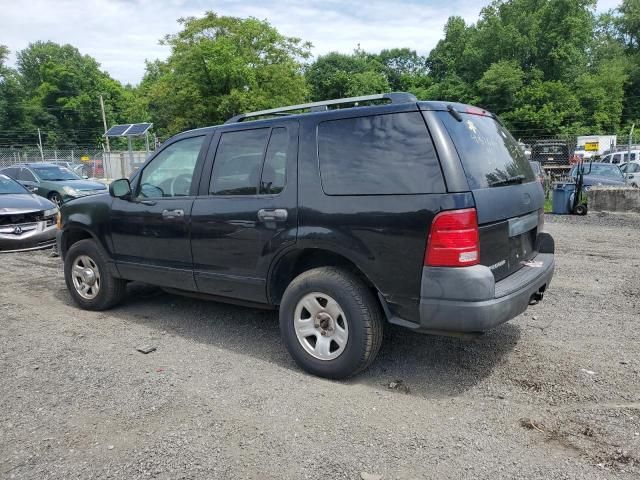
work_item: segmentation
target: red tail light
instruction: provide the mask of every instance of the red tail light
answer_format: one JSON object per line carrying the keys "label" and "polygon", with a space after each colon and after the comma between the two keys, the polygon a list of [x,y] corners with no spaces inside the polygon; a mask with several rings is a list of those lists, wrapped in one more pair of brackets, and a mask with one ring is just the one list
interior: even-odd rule
{"label": "red tail light", "polygon": [[444,211],[436,215],[432,223],[423,265],[432,266],[458,267],[475,265],[479,263],[479,239],[476,208]]}

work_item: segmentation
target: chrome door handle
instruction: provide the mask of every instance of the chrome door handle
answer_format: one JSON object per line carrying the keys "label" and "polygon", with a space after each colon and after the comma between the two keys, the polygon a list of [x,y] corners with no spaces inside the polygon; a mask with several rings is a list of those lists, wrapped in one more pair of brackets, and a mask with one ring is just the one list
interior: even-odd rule
{"label": "chrome door handle", "polygon": [[282,222],[286,221],[288,217],[288,213],[286,209],[260,209],[257,214],[259,221],[264,222],[274,221],[277,222]]}
{"label": "chrome door handle", "polygon": [[171,219],[175,218],[184,217],[184,210],[182,209],[174,209],[170,210],[166,209],[162,211],[162,215],[163,219]]}

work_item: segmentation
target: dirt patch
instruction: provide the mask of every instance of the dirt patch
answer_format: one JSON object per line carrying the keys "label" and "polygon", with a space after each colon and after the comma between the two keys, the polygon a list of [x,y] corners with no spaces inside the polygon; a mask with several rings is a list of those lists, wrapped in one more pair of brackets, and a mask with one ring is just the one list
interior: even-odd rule
{"label": "dirt patch", "polygon": [[[144,285],[130,284],[126,303],[108,312],[86,312],[75,309],[66,291],[59,261],[43,252],[3,255],[0,283],[0,479],[90,478],[359,479],[364,471],[387,479],[476,478],[542,478],[637,479],[640,475],[640,283],[639,216],[591,215],[584,217],[547,217],[547,229],[556,237],[557,272],[544,300],[521,316],[475,340],[423,336],[391,327],[376,361],[367,372],[349,381],[333,382],[309,376],[296,367],[279,340],[277,314],[174,296]],[[157,348],[145,355],[135,349],[147,345]]]}

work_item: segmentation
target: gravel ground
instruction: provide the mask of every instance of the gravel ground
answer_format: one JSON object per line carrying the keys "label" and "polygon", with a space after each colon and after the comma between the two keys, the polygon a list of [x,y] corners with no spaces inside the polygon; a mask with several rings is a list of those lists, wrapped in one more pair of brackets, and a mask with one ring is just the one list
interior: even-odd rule
{"label": "gravel ground", "polygon": [[[126,304],[106,313],[85,312],[74,308],[65,288],[59,259],[48,258],[47,251],[0,256],[0,477],[28,479],[121,478],[317,479],[538,478],[637,479],[640,474],[640,234],[640,216],[592,215],[585,217],[547,217],[548,230],[556,237],[557,273],[544,301],[511,322],[475,340],[422,336],[394,328],[370,370],[350,381],[336,382],[312,377],[297,369],[280,342],[276,314],[169,295],[147,286],[131,284]],[[158,348],[146,356],[135,349],[146,343]]]}

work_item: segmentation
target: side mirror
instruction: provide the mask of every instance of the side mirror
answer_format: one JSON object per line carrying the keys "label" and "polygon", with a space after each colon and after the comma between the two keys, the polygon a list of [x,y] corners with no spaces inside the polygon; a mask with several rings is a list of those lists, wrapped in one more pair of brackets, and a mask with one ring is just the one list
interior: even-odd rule
{"label": "side mirror", "polygon": [[112,182],[109,186],[109,192],[111,196],[118,198],[123,198],[127,197],[131,195],[131,186],[129,180],[125,178],[121,178]]}

